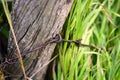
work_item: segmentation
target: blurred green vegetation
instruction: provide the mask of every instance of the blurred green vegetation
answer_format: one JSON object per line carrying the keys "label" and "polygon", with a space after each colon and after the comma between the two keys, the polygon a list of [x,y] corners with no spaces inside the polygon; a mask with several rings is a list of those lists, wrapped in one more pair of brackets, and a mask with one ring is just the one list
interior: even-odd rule
{"label": "blurred green vegetation", "polygon": [[59,53],[59,57],[56,64],[57,66],[57,71],[53,73],[54,80],[120,80],[120,33],[120,0],[74,0],[74,3],[71,10],[69,15],[64,25],[62,33],[63,37],[64,38],[68,40],[69,39],[75,40],[82,39],[82,43],[96,46],[104,49],[100,50],[98,50],[93,48],[83,47],[78,47],[74,44],[70,43],[65,43],[67,42],[58,45],[56,49],[57,49],[55,53]]}
{"label": "blurred green vegetation", "polygon": [[[8,37],[9,37],[9,25],[5,14],[1,0],[0,1],[0,61],[1,61],[5,58],[1,58],[1,56],[4,57],[5,57],[5,56],[7,53]],[[3,68],[0,67],[0,80],[5,80],[5,77],[3,71],[4,73]],[[6,2],[8,3],[8,7],[11,12],[12,9],[12,2]]]}
{"label": "blurred green vegetation", "polygon": [[[0,1],[0,34],[4,35],[4,37],[8,38],[9,34],[9,25],[5,14],[1,0]],[[8,7],[11,12],[12,9],[12,2],[8,2]],[[0,37],[1,39],[2,37],[3,36]]]}

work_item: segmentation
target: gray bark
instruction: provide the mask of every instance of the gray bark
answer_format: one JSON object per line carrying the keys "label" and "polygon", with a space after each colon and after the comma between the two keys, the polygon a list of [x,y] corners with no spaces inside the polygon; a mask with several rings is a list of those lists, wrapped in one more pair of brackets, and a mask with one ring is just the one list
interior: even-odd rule
{"label": "gray bark", "polygon": [[[13,10],[12,13],[12,20],[15,33],[17,39],[21,52],[28,49],[31,49],[36,45],[40,43],[43,43],[48,39],[52,37],[61,32],[62,28],[62,27],[69,12],[72,4],[73,2],[73,0],[16,0],[14,4]],[[54,50],[56,44],[54,43],[55,44],[50,44],[40,51],[40,50],[28,54],[26,59],[24,59],[24,64],[27,76],[28,77],[29,77],[41,68],[45,63],[49,61]],[[16,64],[7,66],[6,69],[10,74],[14,75],[13,77],[12,75],[12,80],[21,80],[21,79],[23,76],[21,68],[19,63]],[[14,56],[16,56],[16,51],[17,53],[13,40],[12,35],[10,35],[9,42],[9,46],[8,51],[9,49],[9,58],[11,58]],[[47,67],[46,67],[43,69],[38,73],[34,76],[33,80],[43,80],[45,76]]]}

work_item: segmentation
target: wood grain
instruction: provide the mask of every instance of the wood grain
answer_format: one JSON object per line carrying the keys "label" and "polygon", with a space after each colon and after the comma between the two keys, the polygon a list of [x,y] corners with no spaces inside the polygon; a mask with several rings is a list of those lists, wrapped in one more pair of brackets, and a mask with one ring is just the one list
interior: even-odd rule
{"label": "wood grain", "polygon": [[[15,0],[12,13],[11,13],[13,25],[17,39],[21,52],[27,49],[31,49],[32,48],[36,45],[45,41],[51,37],[61,32],[63,25],[68,14],[72,5],[73,1],[74,0],[70,0],[69,4],[67,1],[69,0]],[[50,44],[42,50],[40,51],[36,51],[29,55],[28,56],[25,60],[24,58],[24,64],[26,71],[27,76],[29,77],[45,64],[45,63],[49,61],[51,57],[54,50],[56,44]],[[10,65],[6,67],[6,70],[10,73],[16,76],[10,77],[12,78],[12,80],[16,79],[17,80],[21,80],[22,76],[21,70],[19,64],[13,64],[15,65]],[[15,46],[13,42],[12,35],[10,35],[8,48],[9,54],[9,58],[16,56],[16,50]],[[33,79],[34,80],[44,80],[44,75],[45,77],[47,67],[46,67],[36,75]],[[20,75],[18,76],[15,75]]]}

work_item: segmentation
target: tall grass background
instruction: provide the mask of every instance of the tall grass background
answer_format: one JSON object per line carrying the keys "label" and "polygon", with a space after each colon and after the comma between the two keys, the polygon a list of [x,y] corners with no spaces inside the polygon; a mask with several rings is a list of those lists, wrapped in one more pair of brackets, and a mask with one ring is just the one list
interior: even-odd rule
{"label": "tall grass background", "polygon": [[56,80],[120,80],[120,0],[74,0],[74,2],[69,15],[64,25],[62,33],[64,39],[68,40],[69,39],[75,40],[82,39],[81,42],[85,44],[92,45],[102,48],[102,50],[98,50],[93,48],[87,47],[79,47],[74,44],[65,42],[57,46],[59,57],[57,60],[57,69],[56,73],[53,69],[53,79]]}

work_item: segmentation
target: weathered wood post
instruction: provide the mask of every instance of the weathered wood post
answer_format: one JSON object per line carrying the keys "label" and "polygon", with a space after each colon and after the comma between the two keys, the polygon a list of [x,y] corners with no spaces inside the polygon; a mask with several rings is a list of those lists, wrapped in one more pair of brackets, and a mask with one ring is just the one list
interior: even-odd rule
{"label": "weathered wood post", "polygon": [[[21,52],[27,49],[31,49],[32,48],[39,43],[41,43],[53,36],[54,36],[59,33],[61,31],[66,18],[70,10],[73,0],[15,0],[12,13],[12,19],[13,25],[15,32],[16,37],[20,48]],[[33,52],[30,54],[28,54],[26,59],[24,59],[24,64],[26,71],[27,76],[29,77],[37,71],[50,59],[53,52],[56,44],[49,44],[49,45],[44,48],[44,49],[40,51],[40,50]],[[11,80],[21,80],[23,77],[21,68],[19,63],[13,65],[9,65],[8,67],[6,67],[7,72],[15,76],[10,77],[13,79]],[[8,51],[9,49],[9,58],[16,56],[16,51],[14,43],[12,37],[12,35],[10,35],[9,42],[9,46]],[[46,73],[46,71],[47,67],[46,67],[34,76],[33,80],[43,80]]]}

